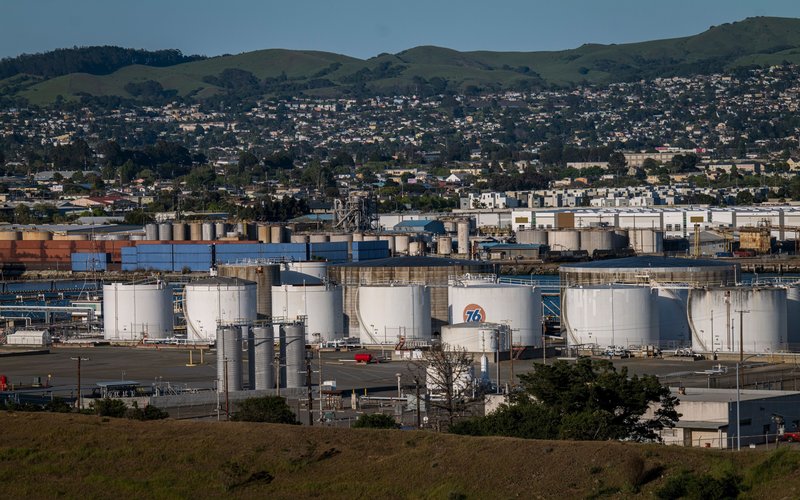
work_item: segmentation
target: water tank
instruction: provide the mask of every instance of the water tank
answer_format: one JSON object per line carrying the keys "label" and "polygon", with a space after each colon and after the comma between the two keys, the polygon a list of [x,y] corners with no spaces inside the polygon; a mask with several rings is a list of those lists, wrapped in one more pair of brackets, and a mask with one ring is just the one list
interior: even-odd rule
{"label": "water tank", "polygon": [[580,249],[588,252],[589,256],[592,256],[595,250],[602,251],[611,251],[614,247],[614,236],[613,231],[601,229],[595,229],[593,230],[585,230],[581,231],[580,242]]}
{"label": "water tank", "polygon": [[312,243],[321,243],[328,242],[330,237],[326,234],[313,233],[315,234],[309,234],[309,242]]}
{"label": "water tank", "polygon": [[249,360],[249,362],[255,365],[255,378],[253,386],[256,390],[274,389],[275,385],[274,352],[274,336],[272,328],[257,326],[252,329],[254,345],[254,360]]}
{"label": "water tank", "polygon": [[657,293],[646,286],[624,285],[607,285],[603,286],[587,286],[567,288],[564,293],[564,301],[562,305],[562,329],[566,330],[569,345],[586,345],[591,344],[601,348],[609,346],[651,346],[659,345],[659,324],[658,307],[656,303]]}
{"label": "water tank", "polygon": [[469,323],[486,323],[507,324],[512,330],[512,340],[514,345],[541,347],[542,343],[542,302],[540,289],[531,286],[490,283],[478,283],[466,285],[448,286],[448,324]]}
{"label": "water tank", "polygon": [[224,222],[214,222],[214,228],[216,239],[222,239],[227,234],[228,230],[228,224]]}
{"label": "water tank", "polygon": [[281,284],[301,285],[304,284],[318,284],[323,281],[327,280],[328,263],[324,261],[299,261],[297,262],[291,262],[281,263]]}
{"label": "water tank", "polygon": [[470,353],[485,353],[506,352],[510,351],[509,336],[509,329],[504,325],[489,323],[476,323],[462,323],[442,326],[441,337],[442,344],[446,344],[452,348],[459,350],[463,349]]}
{"label": "water tank", "polygon": [[628,235],[630,246],[637,254],[654,254],[663,252],[663,231],[652,229],[628,229]]}
{"label": "water tank", "polygon": [[183,241],[187,240],[187,225],[182,222],[174,222],[172,225],[172,239],[175,241]]}
{"label": "water tank", "polygon": [[18,231],[8,230],[0,231],[0,241],[15,241],[21,239],[21,233]]}
{"label": "water tank", "polygon": [[172,224],[170,223],[162,223],[158,225],[158,241],[169,241],[173,239]]}
{"label": "water tank", "polygon": [[395,252],[398,254],[409,254],[410,235],[400,234],[395,236]]}
{"label": "water tank", "polygon": [[788,349],[793,352],[800,352],[800,285],[787,286],[787,339]]}
{"label": "water tank", "polygon": [[217,389],[219,393],[242,391],[242,369],[243,365],[242,350],[242,342],[241,329],[236,327],[221,326],[216,329],[215,342],[217,354]]}
{"label": "water tank", "polygon": [[280,278],[280,268],[278,264],[248,264],[221,264],[217,266],[218,276],[222,277],[237,278],[255,283],[256,285],[256,311],[259,317],[264,318],[272,317],[272,287],[281,283]]}
{"label": "water tank", "polygon": [[285,231],[283,226],[279,225],[274,225],[270,227],[271,233],[271,243],[286,243],[285,236]]}
{"label": "water tank", "polygon": [[341,287],[329,285],[280,285],[272,288],[272,308],[274,316],[290,320],[300,320],[305,317],[307,337],[306,343],[310,344],[337,340],[344,336],[343,296]]}
{"label": "water tank", "polygon": [[653,288],[657,294],[657,302],[659,313],[659,334],[662,347],[687,347],[691,345],[691,330],[689,326],[687,311],[688,297],[688,288],[658,286]]}
{"label": "water tank", "polygon": [[214,224],[210,222],[204,222],[201,227],[202,241],[210,241],[215,239],[216,233]]}
{"label": "water tank", "polygon": [[470,226],[470,220],[459,220],[457,224],[457,253],[461,255],[465,255],[469,254],[470,248],[469,244]]}
{"label": "water tank", "polygon": [[533,244],[548,245],[548,235],[546,230],[542,229],[524,229],[516,231],[516,241],[520,244]]}
{"label": "water tank", "polygon": [[439,236],[437,239],[437,251],[439,255],[450,255],[452,252],[452,239],[448,236]]}
{"label": "water tank", "polygon": [[158,226],[153,223],[149,223],[145,225],[145,239],[148,241],[158,241]]}
{"label": "water tank", "polygon": [[189,230],[189,239],[192,241],[200,241],[203,239],[202,230],[202,223],[198,222],[192,222],[188,224]]}
{"label": "water tank", "polygon": [[692,345],[694,350],[701,352],[740,352],[740,334],[744,340],[742,344],[744,353],[767,353],[785,350],[787,335],[787,292],[786,288],[768,287],[718,287],[690,289],[688,301],[688,318],[692,333]]}
{"label": "water tank", "polygon": [[425,254],[425,247],[424,242],[417,241],[413,241],[409,243],[409,249],[408,254],[411,256],[421,256]]}
{"label": "water tank", "polygon": [[150,284],[134,284],[112,283],[103,286],[103,310],[104,336],[106,340],[138,341],[143,338],[152,339],[163,339],[173,335],[173,311],[172,288],[164,283]]}
{"label": "water tank", "polygon": [[219,323],[234,322],[253,322],[256,318],[256,301],[257,291],[255,282],[234,278],[214,277],[188,283],[185,287],[184,310],[187,326],[187,337],[188,341],[205,342],[212,342],[215,338],[216,329]]}
{"label": "water tank", "polygon": [[270,227],[266,225],[258,225],[257,230],[257,240],[262,243],[271,243],[271,234]]}
{"label": "water tank", "polygon": [[396,286],[361,286],[358,290],[358,308],[359,334],[362,344],[374,344],[395,345],[399,339],[429,341],[431,337],[431,303],[430,288],[419,285]]}
{"label": "water tank", "polygon": [[305,348],[305,341],[306,335],[302,324],[281,325],[281,338],[282,346],[285,338],[285,365],[286,369],[285,388],[298,388],[306,386]]}
{"label": "water tank", "polygon": [[550,230],[548,233],[549,246],[552,251],[575,251],[580,250],[580,239],[581,235],[578,230]]}
{"label": "water tank", "polygon": [[56,232],[58,233],[53,233],[52,239],[55,241],[85,241],[89,240],[89,234],[73,234],[61,232]]}
{"label": "water tank", "polygon": [[290,242],[293,243],[308,243],[309,241],[309,236],[306,234],[292,234],[290,237]]}
{"label": "water tank", "polygon": [[52,233],[48,231],[26,230],[22,232],[22,240],[27,241],[46,241],[52,239]]}
{"label": "water tank", "polygon": [[384,234],[379,236],[379,240],[382,241],[386,241],[388,245],[389,255],[391,256],[395,254],[395,239],[394,235],[390,235]]}

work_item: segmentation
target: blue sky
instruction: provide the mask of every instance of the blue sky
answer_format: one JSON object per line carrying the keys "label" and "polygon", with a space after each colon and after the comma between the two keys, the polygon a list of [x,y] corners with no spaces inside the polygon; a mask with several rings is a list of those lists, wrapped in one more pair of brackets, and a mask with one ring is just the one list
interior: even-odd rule
{"label": "blue sky", "polygon": [[394,53],[419,45],[436,45],[461,50],[555,50],[573,48],[585,43],[622,43],[684,36],[699,33],[711,26],[755,16],[800,17],[800,3],[796,0],[549,0],[488,1],[474,0],[407,0],[388,2],[381,0],[216,0],[11,0],[3,2],[0,18],[0,57],[47,51],[56,48],[91,45],[111,45],[149,49],[177,48],[187,54],[219,55],[269,48],[311,49],[335,52],[365,58],[384,52]]}

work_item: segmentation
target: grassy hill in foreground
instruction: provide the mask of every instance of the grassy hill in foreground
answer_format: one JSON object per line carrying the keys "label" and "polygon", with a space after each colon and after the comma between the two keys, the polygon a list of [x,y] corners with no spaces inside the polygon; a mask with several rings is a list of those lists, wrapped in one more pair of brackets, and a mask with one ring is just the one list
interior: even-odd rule
{"label": "grassy hill in foreground", "polygon": [[739,473],[753,498],[800,498],[800,452],[785,448],[782,453],[750,451],[740,453],[611,442],[566,442],[534,441],[505,438],[470,438],[429,432],[329,429],[260,424],[169,421],[147,423],[77,415],[4,413],[0,415],[0,498],[87,497],[220,497],[224,495],[264,498],[411,498],[506,498],[510,497],[575,498],[614,496],[650,496],[686,471],[718,477]]}
{"label": "grassy hill in foreground", "polygon": [[[136,65],[128,66],[108,75],[73,73],[40,82],[33,77],[24,85],[19,83],[24,75],[16,75],[15,83],[0,80],[0,96],[22,96],[37,104],[51,103],[59,94],[68,99],[81,95],[133,97],[125,88],[127,83],[157,82],[165,89],[183,96],[207,97],[226,91],[213,80],[227,69],[240,69],[251,73],[258,79],[285,77],[285,84],[272,83],[261,90],[268,95],[343,95],[358,92],[387,93],[409,91],[419,92],[421,83],[437,78],[445,79],[451,90],[526,89],[550,85],[569,86],[580,82],[603,83],[678,75],[685,76],[723,71],[745,66],[780,64],[784,62],[800,63],[800,19],[757,17],[713,27],[702,33],[688,37],[616,45],[586,44],[576,49],[546,52],[461,52],[445,48],[426,46],[412,48],[396,54],[382,54],[366,60],[326,52],[273,49],[212,58],[163,67]],[[434,92],[441,92],[437,82],[431,85]]]}

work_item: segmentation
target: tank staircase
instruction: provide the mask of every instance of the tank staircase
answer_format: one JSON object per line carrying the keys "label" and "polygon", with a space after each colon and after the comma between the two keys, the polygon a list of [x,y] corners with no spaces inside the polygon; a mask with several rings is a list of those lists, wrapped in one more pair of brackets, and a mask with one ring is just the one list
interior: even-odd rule
{"label": "tank staircase", "polygon": [[512,358],[515,360],[519,360],[524,352],[525,352],[526,348],[525,346],[515,346],[513,347],[512,348]]}
{"label": "tank staircase", "polygon": [[398,342],[395,346],[395,350],[411,350],[430,347],[430,343],[424,340],[410,339],[406,339],[403,337],[401,337]]}

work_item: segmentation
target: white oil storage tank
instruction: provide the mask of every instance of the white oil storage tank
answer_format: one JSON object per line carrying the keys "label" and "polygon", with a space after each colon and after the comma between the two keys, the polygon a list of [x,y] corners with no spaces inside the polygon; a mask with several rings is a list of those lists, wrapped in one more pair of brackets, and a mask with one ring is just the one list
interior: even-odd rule
{"label": "white oil storage tank", "polygon": [[191,342],[211,342],[215,340],[217,325],[231,323],[245,323],[255,321],[257,314],[257,292],[256,283],[236,278],[218,277],[212,277],[191,282],[185,285],[184,300],[184,311],[187,327],[187,340]]}
{"label": "white oil storage tank", "polygon": [[602,348],[610,346],[655,346],[659,344],[659,324],[658,307],[656,303],[657,293],[646,286],[624,285],[592,285],[567,288],[563,293],[564,300],[562,304],[562,329],[566,330],[569,345],[592,345]]}
{"label": "white oil storage tank", "polygon": [[663,252],[663,231],[644,228],[646,229],[629,229],[628,234],[630,247],[638,254],[654,254]]}
{"label": "white oil storage tank", "polygon": [[580,241],[581,249],[586,251],[590,257],[596,251],[609,251],[614,249],[614,235],[613,231],[602,229],[591,229],[581,231]]}
{"label": "white oil storage tank", "polygon": [[155,284],[134,284],[112,283],[103,286],[103,308],[104,338],[108,340],[131,341],[139,341],[143,339],[163,339],[173,335],[173,311],[172,288],[165,283],[160,282]]}
{"label": "white oil storage tank", "polygon": [[272,310],[275,317],[282,318],[290,321],[306,319],[306,343],[313,344],[341,339],[344,335],[343,295],[340,286],[320,285],[284,285],[272,287]]}
{"label": "white oil storage tank", "polygon": [[551,230],[547,232],[550,250],[557,251],[575,251],[580,250],[581,234],[578,230]]}
{"label": "white oil storage tank", "polygon": [[431,303],[430,288],[419,285],[390,285],[386,286],[360,286],[358,290],[358,310],[359,334],[362,345],[395,345],[402,339],[428,342],[431,338]]}
{"label": "white oil storage tank", "polygon": [[542,307],[541,290],[532,286],[497,283],[472,283],[468,281],[464,284],[452,285],[448,287],[448,323],[452,325],[460,323],[492,323],[508,325],[511,329],[513,345],[541,347],[542,343]]}
{"label": "white oil storage tank", "polygon": [[740,338],[743,353],[768,353],[785,350],[787,334],[787,292],[785,288],[773,287],[748,287],[735,287],[697,288],[690,290],[688,302],[688,318],[692,333],[692,347],[697,352],[740,352]]}
{"label": "white oil storage tank", "polygon": [[797,284],[787,287],[787,347],[789,351],[796,352],[800,351],[800,285]]}
{"label": "white oil storage tank", "polygon": [[687,309],[689,291],[687,287],[678,285],[679,286],[654,286],[657,296],[657,302],[659,314],[659,334],[661,347],[670,348],[687,347],[691,345],[691,331],[688,320]]}
{"label": "white oil storage tank", "polygon": [[489,354],[498,352],[503,353],[510,351],[509,334],[508,326],[491,323],[461,323],[450,325],[443,325],[441,333],[441,343],[458,350],[463,349],[470,353],[484,353]]}
{"label": "white oil storage tank", "polygon": [[307,277],[306,282],[311,283],[315,283],[327,280],[327,271],[328,263],[324,261],[299,261],[297,262],[287,262],[281,264],[281,283],[292,284],[302,284],[305,277]]}

